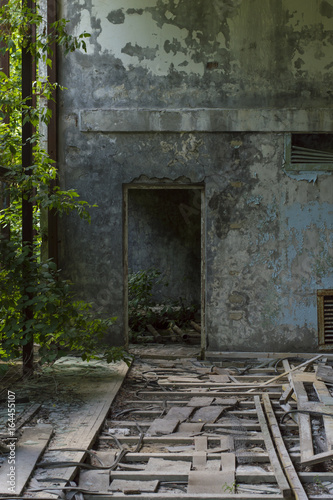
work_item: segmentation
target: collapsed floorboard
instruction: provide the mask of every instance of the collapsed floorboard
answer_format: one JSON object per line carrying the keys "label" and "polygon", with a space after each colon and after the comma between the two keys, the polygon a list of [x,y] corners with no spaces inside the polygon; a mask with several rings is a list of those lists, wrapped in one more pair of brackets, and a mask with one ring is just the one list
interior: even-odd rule
{"label": "collapsed floorboard", "polygon": [[[304,457],[308,442],[298,438],[298,425],[302,430],[302,419],[298,419],[299,425],[287,418],[280,430],[279,421],[283,413],[280,405],[286,403],[294,410],[302,399],[305,406],[315,407],[306,394],[303,384],[310,379],[319,400],[315,403],[331,409],[331,395],[323,381],[317,379],[314,372],[302,372],[284,362],[277,376],[270,367],[248,370],[243,383],[242,375],[231,369],[225,373],[214,372],[219,379],[209,377],[213,370],[204,363],[188,361],[168,362],[155,360],[149,363],[139,360],[129,375],[127,387],[111,407],[111,412],[102,431],[98,431],[107,412],[95,404],[86,415],[80,415],[80,423],[72,436],[82,436],[81,442],[67,441],[70,446],[89,448],[98,435],[98,447],[88,463],[84,452],[63,452],[61,458],[65,460],[64,468],[53,466],[52,474],[57,480],[40,490],[35,485],[28,490],[28,497],[58,498],[62,491],[81,494],[81,500],[136,498],[153,500],[158,499],[211,500],[215,499],[280,500],[294,495],[297,500],[317,498],[308,494],[315,482],[333,482],[333,472],[296,472],[296,467]],[[331,457],[329,449],[322,454],[308,455],[313,464]],[[331,421],[328,417],[324,423],[327,440],[330,446],[332,435]],[[300,365],[304,368],[318,360],[317,356]],[[289,375],[291,386],[283,391]],[[321,500],[330,497],[321,495]],[[226,382],[227,376],[233,382]],[[49,449],[48,457],[53,455]]]}

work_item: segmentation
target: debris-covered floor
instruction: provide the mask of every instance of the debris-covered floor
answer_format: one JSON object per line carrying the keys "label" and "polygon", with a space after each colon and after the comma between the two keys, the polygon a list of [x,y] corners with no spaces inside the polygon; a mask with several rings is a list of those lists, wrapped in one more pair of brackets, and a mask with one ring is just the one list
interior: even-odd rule
{"label": "debris-covered floor", "polygon": [[[302,359],[292,358],[233,359],[230,354],[218,362],[199,361],[194,347],[153,347],[135,348],[136,358],[129,370],[124,363],[108,366],[101,362],[85,363],[76,358],[66,358],[28,382],[10,380],[10,392],[2,393],[0,496],[79,499],[123,498],[140,499],[194,499],[235,498],[244,499],[333,498],[333,418],[333,374],[331,357],[309,355]],[[10,402],[15,402],[16,415],[15,426],[17,441],[10,434],[12,428],[8,410]],[[10,469],[10,459],[14,457],[15,469]],[[10,490],[10,478],[15,485],[16,490]]]}

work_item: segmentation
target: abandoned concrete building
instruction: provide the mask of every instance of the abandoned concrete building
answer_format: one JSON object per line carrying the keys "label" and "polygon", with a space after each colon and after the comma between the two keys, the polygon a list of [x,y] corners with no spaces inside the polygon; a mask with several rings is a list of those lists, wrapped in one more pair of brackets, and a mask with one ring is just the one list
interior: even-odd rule
{"label": "abandoned concrete building", "polygon": [[333,0],[131,0],[61,0],[59,14],[70,20],[69,28],[74,35],[86,31],[92,35],[87,41],[87,53],[80,51],[58,58],[58,81],[67,89],[58,96],[58,154],[61,184],[67,188],[75,188],[86,201],[99,206],[93,210],[90,226],[71,215],[58,221],[59,263],[64,275],[72,279],[83,298],[94,302],[101,313],[118,317],[110,335],[110,342],[120,345],[127,341],[127,280],[129,269],[160,268],[169,282],[169,293],[199,304],[201,309],[202,347],[207,356],[218,351],[309,352],[333,347],[333,127]]}

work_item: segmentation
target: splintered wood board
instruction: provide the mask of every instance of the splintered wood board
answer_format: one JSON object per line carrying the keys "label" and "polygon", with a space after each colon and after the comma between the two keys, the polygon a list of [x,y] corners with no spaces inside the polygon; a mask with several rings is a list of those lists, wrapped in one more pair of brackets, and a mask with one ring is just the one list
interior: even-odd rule
{"label": "splintered wood board", "polygon": [[147,432],[147,436],[151,436],[168,435],[173,433],[177,427],[179,423],[179,419],[174,419],[158,418],[153,421]]}
{"label": "splintered wood board", "polygon": [[287,476],[293,492],[295,496],[296,500],[308,500],[308,497],[306,493],[295,469],[291,460],[283,439],[268,394],[263,395],[263,399],[265,410],[275,445],[285,472]]}
{"label": "splintered wood board", "polygon": [[[311,406],[315,406],[315,411],[322,413],[331,413],[333,405],[333,399],[324,382],[318,380],[315,373],[309,373],[297,372],[291,375],[292,384],[294,388],[297,399],[297,405],[299,410],[309,410]],[[317,454],[314,453],[310,415],[299,413],[298,418],[300,439],[301,451],[301,463],[308,465],[319,463],[333,457],[333,417],[323,416],[324,427],[326,437],[327,451]],[[315,403],[309,402],[305,388],[304,383],[311,383],[320,401]]]}
{"label": "splintered wood board", "polygon": [[235,474],[229,471],[225,472],[221,471],[197,470],[199,471],[190,471],[188,479],[188,493],[205,494],[205,495],[216,494],[222,494],[227,492],[232,493],[234,492],[234,488]]}
{"label": "splintered wood board", "polygon": [[264,438],[266,449],[269,455],[271,464],[275,473],[276,479],[281,492],[284,497],[288,497],[291,493],[291,489],[289,485],[281,465],[274,446],[269,430],[265,416],[261,406],[259,395],[254,397],[257,412],[261,428],[262,433]]}
{"label": "splintered wood board", "polygon": [[145,469],[146,472],[177,472],[185,473],[186,474],[190,472],[191,464],[189,461],[176,460],[170,460],[150,457],[146,466]]}
{"label": "splintered wood board", "polygon": [[109,472],[105,470],[80,470],[78,487],[83,489],[96,492],[101,491],[108,491],[109,486],[110,482],[109,476]]}
{"label": "splintered wood board", "polygon": [[195,397],[191,398],[189,402],[186,404],[190,407],[201,407],[213,405],[212,404],[215,398],[211,397],[202,397],[198,396],[200,397]]}
{"label": "splintered wood board", "polygon": [[[158,480],[147,481],[119,480],[113,480],[109,487],[109,491],[115,492],[116,491],[120,491],[125,494],[130,495],[133,493],[153,493],[157,490],[159,482]],[[132,498],[132,496],[129,497]]]}
{"label": "splintered wood board", "polygon": [[[18,442],[15,442],[15,447],[12,449],[15,454],[14,465],[11,464],[10,454],[0,469],[0,495],[7,496],[21,496],[26,484],[31,476],[35,467],[36,463],[46,447],[52,435],[53,430],[52,426],[44,424],[40,424],[32,428],[24,428],[22,435]],[[15,472],[14,485],[7,482],[10,478],[10,475],[13,471],[13,467]]]}
{"label": "splintered wood board", "polygon": [[218,419],[222,412],[224,408],[225,407],[215,406],[206,406],[204,407],[196,410],[191,418],[191,422],[199,422],[203,421],[207,423],[213,423]]}
{"label": "splintered wood board", "polygon": [[178,419],[180,423],[181,422],[185,421],[190,416],[194,409],[195,408],[189,407],[184,406],[182,407],[175,406],[170,409],[165,417],[165,419],[169,419],[173,420]]}
{"label": "splintered wood board", "polygon": [[229,383],[230,381],[229,375],[220,374],[218,375],[209,375],[209,380],[214,383],[222,384]]}
{"label": "splintered wood board", "polygon": [[188,422],[184,422],[179,425],[177,434],[180,435],[192,435],[201,432],[202,429],[204,425],[204,422],[194,423]]}
{"label": "splintered wood board", "polygon": [[[310,416],[306,414],[299,413],[298,416],[299,434],[300,438],[301,462],[306,461],[314,455],[314,451],[312,439],[312,434]],[[297,400],[297,406],[300,410],[304,409],[304,405],[308,404],[308,397],[305,389],[303,384],[303,380],[305,380],[308,373],[301,373],[302,379],[297,376],[298,375],[294,373],[290,375],[290,383],[294,390]]]}
{"label": "splintered wood board", "polygon": [[328,383],[333,384],[333,370],[331,366],[327,366],[322,363],[319,363],[318,366],[316,373],[317,379],[324,381]]}

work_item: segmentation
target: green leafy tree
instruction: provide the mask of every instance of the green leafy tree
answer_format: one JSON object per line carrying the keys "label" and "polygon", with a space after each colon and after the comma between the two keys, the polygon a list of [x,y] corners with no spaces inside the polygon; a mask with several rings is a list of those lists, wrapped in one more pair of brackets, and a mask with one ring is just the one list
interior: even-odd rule
{"label": "green leafy tree", "polygon": [[[66,33],[66,21],[62,19],[45,28],[45,23],[36,6],[32,8],[18,0],[8,0],[0,9],[0,53],[3,58],[8,54],[10,58],[10,70],[8,74],[0,68],[0,199],[10,199],[10,205],[0,204],[0,306],[0,355],[3,360],[10,360],[20,355],[25,346],[34,342],[38,344],[41,362],[51,362],[72,350],[80,352],[83,359],[90,359],[103,351],[108,362],[127,357],[121,348],[102,346],[102,340],[116,318],[97,318],[90,304],[76,300],[69,282],[61,278],[54,262],[41,259],[41,210],[53,210],[60,216],[65,213],[76,211],[81,218],[90,220],[89,211],[92,207],[80,198],[75,190],[61,190],[55,183],[58,174],[56,167],[43,147],[40,132],[41,124],[48,124],[51,118],[49,106],[42,105],[52,100],[58,85],[39,75],[41,65],[51,66],[54,44],[61,46],[64,54],[79,48],[85,49],[85,40],[89,35],[84,33],[75,38]],[[22,52],[30,54],[37,70],[36,79],[32,86],[32,95],[22,98]],[[32,208],[34,242],[22,242],[22,201],[28,203]],[[22,161],[22,149],[28,143],[32,152],[31,166],[24,167]],[[33,127],[32,132],[22,145],[22,127],[29,122]],[[5,237],[9,229],[10,239]]]}

